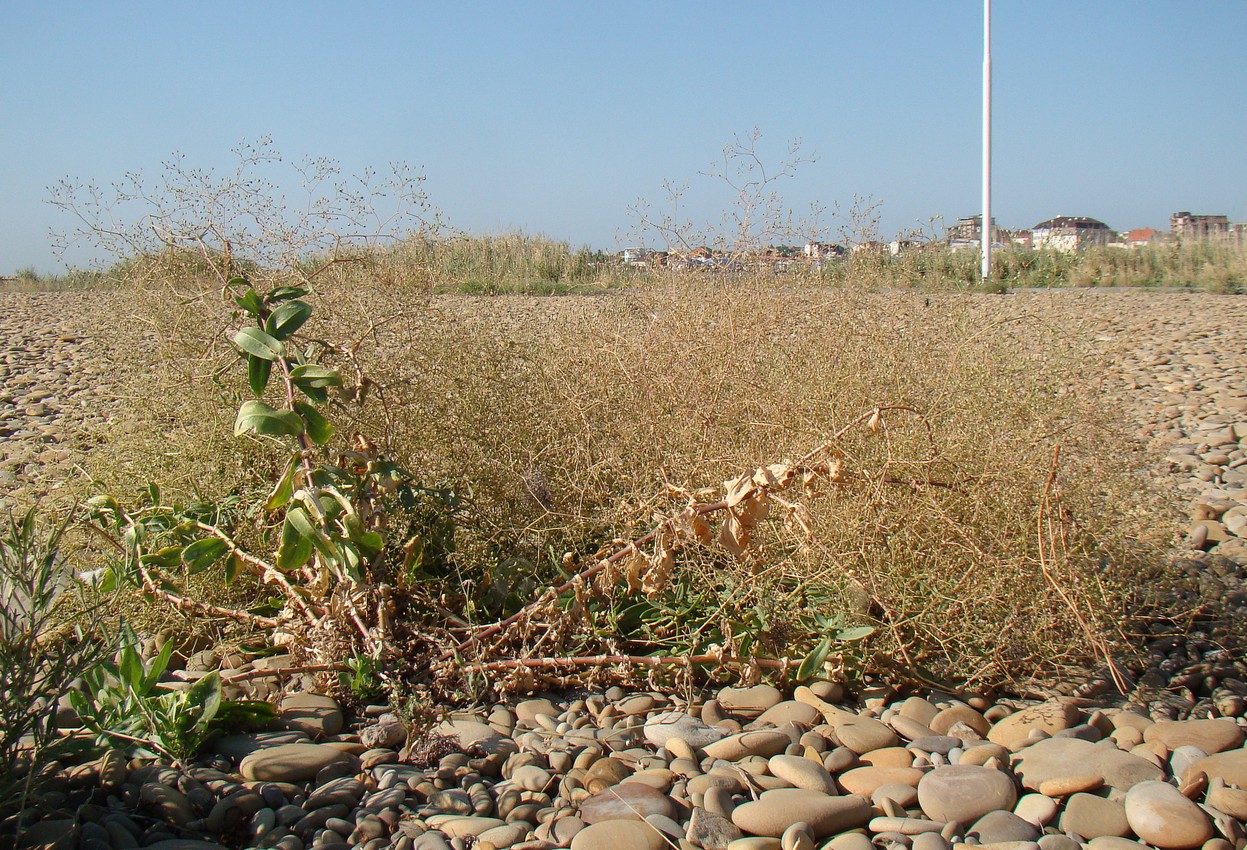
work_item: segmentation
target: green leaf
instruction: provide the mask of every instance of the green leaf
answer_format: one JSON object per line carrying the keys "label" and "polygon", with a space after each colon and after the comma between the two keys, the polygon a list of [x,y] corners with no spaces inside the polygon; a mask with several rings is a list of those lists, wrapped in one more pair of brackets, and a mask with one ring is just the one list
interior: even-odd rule
{"label": "green leaf", "polygon": [[271,373],[272,361],[249,354],[247,358],[248,362],[248,378],[250,387],[254,395],[258,397],[263,395]]}
{"label": "green leaf", "polygon": [[291,370],[290,376],[292,381],[301,388],[313,387],[318,388],[323,388],[341,386],[343,382],[338,370],[330,368],[318,364],[311,363],[304,365],[298,366]]}
{"label": "green leaf", "polygon": [[[263,310],[263,301],[253,288],[248,287],[247,291],[234,299],[236,304],[250,315],[258,318]],[[237,282],[245,284],[241,279],[235,279],[231,284]]]}
{"label": "green leaf", "polygon": [[241,559],[237,553],[233,553],[230,558],[226,561],[224,569],[225,575],[225,581],[227,585],[232,584],[239,574],[242,564]]}
{"label": "green leaf", "polygon": [[283,524],[276,565],[280,570],[289,571],[304,565],[312,557],[313,547],[311,535],[306,531],[310,529],[310,522],[303,508],[295,507],[288,511]]}
{"label": "green leaf", "polygon": [[181,563],[182,555],[182,547],[176,546],[170,546],[161,549],[154,553],[149,553],[141,556],[139,560],[141,564],[147,567],[172,568]]}
{"label": "green leaf", "polygon": [[147,695],[157,686],[169,663],[176,646],[174,640],[167,640],[156,657],[152,659],[141,682],[140,694]]}
{"label": "green leaf", "polygon": [[309,399],[316,403],[321,404],[327,403],[329,398],[328,391],[321,388],[309,386],[299,387]]}
{"label": "green leaf", "polygon": [[233,338],[234,345],[246,353],[265,360],[275,360],[285,355],[285,348],[283,343],[258,327],[246,327],[237,332]]}
{"label": "green leaf", "polygon": [[234,432],[235,436],[250,433],[271,436],[299,436],[303,431],[303,421],[298,415],[290,411],[279,411],[259,401],[247,401],[242,404],[237,415]]}
{"label": "green leaf", "polygon": [[229,551],[229,546],[224,540],[218,537],[209,537],[193,542],[182,551],[181,559],[187,566],[190,574],[196,574],[210,567],[225,554]]}
{"label": "green leaf", "polygon": [[222,698],[222,685],[218,671],[211,671],[197,681],[186,692],[186,703],[199,709],[194,724],[188,732],[194,730],[200,731],[206,729],[216,715],[221,704]]}
{"label": "green leaf", "polygon": [[282,475],[277,482],[264,505],[265,511],[273,511],[285,506],[290,500],[293,490],[293,483],[301,453],[296,452],[292,454]]}
{"label": "green leaf", "polygon": [[278,303],[301,297],[307,294],[308,290],[302,287],[286,286],[274,288],[267,296],[266,300],[271,303]]}
{"label": "green leaf", "polygon": [[820,672],[825,661],[830,652],[832,645],[832,638],[824,637],[804,659],[799,666],[795,676],[797,681],[806,681]]}
{"label": "green leaf", "polygon": [[334,428],[320,413],[316,408],[302,401],[295,401],[293,405],[296,411],[303,420],[306,433],[316,445],[325,445],[333,436]]}
{"label": "green leaf", "polygon": [[876,630],[873,626],[860,626],[852,628],[840,630],[836,635],[837,640],[845,642],[853,642],[861,640],[873,634]]}
{"label": "green leaf", "polygon": [[283,304],[275,310],[266,321],[265,328],[268,333],[278,340],[286,340],[296,332],[312,315],[312,309],[305,301],[291,300]]}

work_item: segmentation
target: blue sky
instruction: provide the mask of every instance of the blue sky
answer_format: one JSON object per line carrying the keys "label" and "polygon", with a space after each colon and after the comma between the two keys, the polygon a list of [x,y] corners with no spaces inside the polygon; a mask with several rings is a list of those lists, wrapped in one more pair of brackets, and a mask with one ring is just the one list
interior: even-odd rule
{"label": "blue sky", "polygon": [[[630,208],[640,197],[661,201],[664,177],[691,183],[684,208],[699,219],[715,218],[727,201],[721,188],[698,176],[733,136],[760,128],[763,154],[774,161],[793,137],[816,159],[781,187],[790,206],[850,204],[855,195],[879,200],[884,236],[939,215],[949,222],[978,209],[982,4],[976,0],[760,4],[736,2],[535,3],[111,2],[4,0],[0,7],[5,57],[0,69],[0,275],[27,266],[57,272],[48,230],[72,224],[46,203],[51,185],[65,176],[108,183],[135,169],[151,175],[176,151],[197,167],[225,169],[235,144],[269,134],[283,155],[333,157],[349,172],[401,160],[423,168],[432,200],[455,227],[478,234],[516,229],[607,249],[629,243]],[[1003,227],[1026,227],[1057,214],[1091,215],[1118,229],[1167,226],[1169,213],[1183,208],[1247,221],[1247,3],[1242,0],[1046,1],[997,0],[994,5],[995,147],[994,214]]]}

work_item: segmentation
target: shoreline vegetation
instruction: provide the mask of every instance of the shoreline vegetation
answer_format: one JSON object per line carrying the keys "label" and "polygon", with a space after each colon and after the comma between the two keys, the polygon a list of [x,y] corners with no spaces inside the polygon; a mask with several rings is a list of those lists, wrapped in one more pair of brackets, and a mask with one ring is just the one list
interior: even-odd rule
{"label": "shoreline vegetation", "polygon": [[[891,257],[885,248],[855,251],[844,257],[812,261],[792,247],[725,258],[720,265],[699,265],[664,255],[661,266],[645,262],[623,263],[618,255],[541,236],[514,232],[495,235],[406,238],[370,257],[369,270],[404,290],[419,289],[438,294],[493,295],[509,294],[540,295],[602,294],[627,288],[630,284],[662,277],[711,276],[732,280],[759,278],[780,284],[853,288],[951,291],[1104,286],[1177,289],[1223,294],[1247,294],[1247,246],[1231,241],[1191,240],[1134,247],[1093,247],[1078,253],[1005,247],[994,252],[994,276],[985,284],[981,281],[978,251],[953,251],[935,241]],[[88,289],[115,285],[131,275],[134,259],[97,270],[75,269],[57,275],[26,268],[0,280],[1,291],[47,291]]]}

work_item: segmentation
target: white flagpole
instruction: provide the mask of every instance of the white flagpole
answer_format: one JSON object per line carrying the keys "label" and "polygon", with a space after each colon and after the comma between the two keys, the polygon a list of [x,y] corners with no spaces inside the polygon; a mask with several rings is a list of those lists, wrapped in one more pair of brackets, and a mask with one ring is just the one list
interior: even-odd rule
{"label": "white flagpole", "polygon": [[981,228],[982,248],[982,279],[985,283],[990,278],[991,270],[992,229],[991,199],[991,0],[984,0],[984,48],[983,71],[982,181],[982,224]]}

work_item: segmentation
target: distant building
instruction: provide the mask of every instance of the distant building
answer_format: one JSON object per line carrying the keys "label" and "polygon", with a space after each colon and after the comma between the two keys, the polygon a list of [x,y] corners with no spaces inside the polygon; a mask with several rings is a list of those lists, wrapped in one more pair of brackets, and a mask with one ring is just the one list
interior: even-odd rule
{"label": "distant building", "polygon": [[1137,228],[1129,231],[1124,235],[1122,240],[1127,246],[1134,247],[1165,241],[1165,233],[1152,228]]}
{"label": "distant building", "polygon": [[1035,225],[1032,229],[1032,245],[1036,250],[1046,248],[1068,252],[1078,252],[1092,246],[1105,246],[1113,240],[1113,231],[1103,222],[1089,217],[1081,216],[1058,216]]}
{"label": "distant building", "polygon": [[1201,239],[1224,238],[1230,234],[1230,225],[1226,216],[1222,215],[1193,214],[1187,211],[1173,213],[1170,218],[1170,230],[1180,239]]}
{"label": "distant building", "polygon": [[[947,235],[948,246],[950,250],[972,249],[981,246],[982,240],[982,215],[959,218],[956,223],[948,228]],[[991,221],[993,244],[1002,243],[1007,235],[997,225],[994,216]]]}
{"label": "distant building", "polygon": [[829,258],[839,258],[844,256],[847,252],[843,246],[836,244],[813,242],[809,242],[804,245],[803,252],[804,256],[815,260],[819,260]]}

